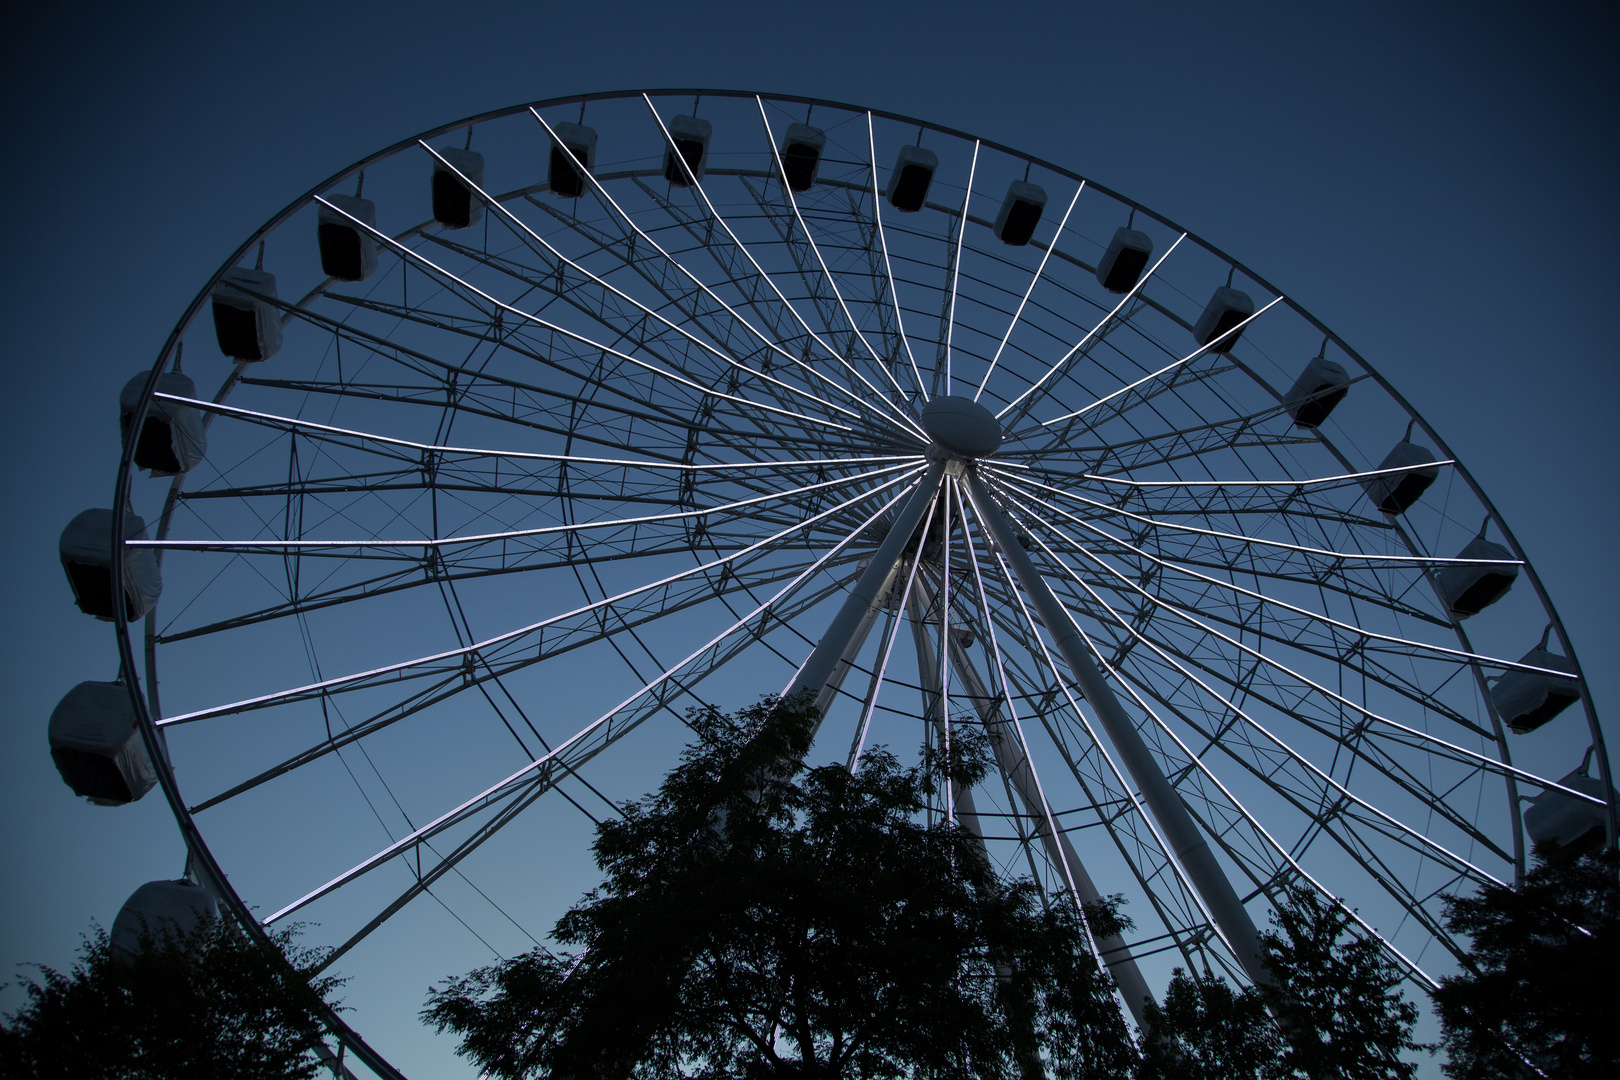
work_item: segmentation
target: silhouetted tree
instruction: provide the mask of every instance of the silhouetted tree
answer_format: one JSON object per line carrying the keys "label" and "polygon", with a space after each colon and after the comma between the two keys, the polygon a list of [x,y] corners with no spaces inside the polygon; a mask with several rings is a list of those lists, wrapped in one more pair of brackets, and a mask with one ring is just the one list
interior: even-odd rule
{"label": "silhouetted tree", "polygon": [[1142,1040],[1142,1062],[1139,1073],[1142,1080],[1278,1080],[1291,1075],[1283,1063],[1283,1042],[1257,988],[1236,989],[1212,973],[1190,974],[1177,968],[1162,1004],[1149,1004]]}
{"label": "silhouetted tree", "polygon": [[1443,1069],[1456,1080],[1543,1075],[1571,1079],[1620,1077],[1620,883],[1615,852],[1577,854],[1544,848],[1519,888],[1488,886],[1475,896],[1446,898],[1448,930],[1470,937],[1473,972],[1445,978],[1435,996],[1449,1059]]}
{"label": "silhouetted tree", "polygon": [[[1068,904],[1045,907],[1031,882],[1001,883],[954,826],[927,823],[924,810],[946,774],[973,783],[985,769],[982,749],[963,736],[956,761],[905,768],[884,749],[868,751],[854,775],[842,766],[803,767],[814,716],[808,708],[766,701],[731,718],[711,710],[689,716],[700,737],[655,793],[600,828],[593,850],[606,879],[560,919],[552,935],[569,953],[539,949],[430,988],[424,1019],[461,1037],[460,1052],[493,1077],[702,1078],[828,1077],[1118,1077],[1130,1074],[1135,1055],[1108,981],[1089,953],[1083,919]],[[1115,909],[1102,904],[1085,913],[1095,934],[1118,931]]]}
{"label": "silhouetted tree", "polygon": [[[315,1018],[318,997],[332,994],[344,981],[333,977],[284,979],[278,960],[224,919],[208,919],[191,932],[147,935],[134,955],[115,951],[105,930],[94,926],[70,972],[32,964],[39,976],[24,981],[27,1002],[0,1026],[0,1075],[68,1080],[171,1080],[176,1077],[228,1077],[249,1080],[299,1080],[315,1076],[319,1066],[311,1050],[319,1032]],[[307,973],[319,955],[297,944],[293,928],[277,932],[273,938],[296,968]]]}
{"label": "silhouetted tree", "polygon": [[1310,889],[1294,889],[1283,897],[1272,914],[1273,928],[1261,936],[1265,959],[1277,982],[1272,986],[1235,990],[1219,976],[1176,971],[1162,1004],[1151,1005],[1142,1039],[1141,1078],[1149,1080],[1409,1080],[1417,1065],[1401,1058],[1405,1051],[1430,1049],[1411,1038],[1418,1010],[1400,994],[1401,974],[1377,943],[1355,930],[1351,916]]}
{"label": "silhouetted tree", "polygon": [[1261,989],[1263,996],[1284,1037],[1283,1066],[1293,1075],[1316,1080],[1406,1080],[1416,1074],[1416,1063],[1402,1059],[1402,1052],[1432,1049],[1411,1039],[1418,1010],[1399,992],[1403,976],[1379,943],[1355,930],[1350,914],[1310,889],[1296,888],[1274,909],[1273,929],[1261,935],[1267,963],[1277,982]]}

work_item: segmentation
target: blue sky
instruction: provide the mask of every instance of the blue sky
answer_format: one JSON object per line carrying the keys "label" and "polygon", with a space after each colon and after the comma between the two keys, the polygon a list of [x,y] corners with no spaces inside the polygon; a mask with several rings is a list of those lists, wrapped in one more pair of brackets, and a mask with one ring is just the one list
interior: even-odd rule
{"label": "blue sky", "polygon": [[9,517],[0,557],[12,610],[3,632],[8,712],[0,755],[7,874],[0,888],[0,970],[28,960],[64,965],[91,917],[107,924],[136,884],[179,872],[183,852],[161,798],[113,812],[74,800],[50,766],[45,718],[68,687],[115,671],[110,631],[76,612],[55,559],[57,532],[81,508],[108,504],[115,473],[117,389],[151,360],[192,295],[247,234],[310,185],[373,150],[431,126],[519,101],[625,87],[710,86],[814,95],[928,118],[1066,165],[1179,221],[1278,285],[1370,359],[1450,443],[1503,513],[1544,580],[1584,660],[1600,712],[1620,699],[1616,628],[1617,363],[1614,320],[1620,216],[1612,196],[1617,154],[1616,18],[1594,5],[1399,4],[827,4],[812,5],[281,4],[252,7],[174,3],[157,13],[109,4],[18,15],[3,67],[9,126],[3,307],[11,412],[5,428]]}

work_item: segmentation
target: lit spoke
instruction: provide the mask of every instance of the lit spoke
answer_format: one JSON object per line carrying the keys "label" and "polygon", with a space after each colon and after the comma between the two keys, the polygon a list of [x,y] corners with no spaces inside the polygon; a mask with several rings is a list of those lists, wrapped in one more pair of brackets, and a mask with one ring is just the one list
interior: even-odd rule
{"label": "lit spoke", "polygon": [[1074,358],[1085,355],[1086,347],[1101,334],[1138,294],[1162,264],[1187,236],[1185,231],[1139,280],[1111,311],[1090,330],[1058,361],[1054,364],[1031,386],[997,413],[998,421],[1012,412],[1012,418],[1003,422],[1003,428],[1009,428],[1024,417],[1035,402],[1034,396],[1053,378],[1065,371]]}
{"label": "lit spoke", "polygon": [[1002,355],[1036,286],[1044,273],[1048,260],[1055,249],[1075,205],[1086,184],[1082,181],[1071,200],[1052,239],[1044,251],[1042,258],[1008,326],[974,395],[975,402],[981,396]]}
{"label": "lit spoke", "polygon": [[639,470],[661,470],[698,473],[720,473],[858,465],[915,460],[913,455],[873,455],[849,457],[749,460],[733,462],[691,463],[650,459],[627,459],[429,444],[207,401],[156,392],[152,398],[283,430],[342,438],[438,455],[535,461]]}
{"label": "lit spoke", "polygon": [[[828,285],[852,331],[870,355],[875,364],[888,378],[900,401],[905,401],[906,394],[877,352],[871,345],[857,324],[800,210],[797,200],[790,188],[784,182],[781,186],[800,229],[804,235]],[[779,174],[785,175],[781,159],[769,121],[766,115],[762,99],[756,97],[761,119]]]}
{"label": "lit spoke", "polygon": [[968,213],[981,143],[975,140],[968,181],[959,218],[955,249],[951,261],[951,278],[945,316],[945,330],[943,348],[945,394],[950,396],[952,384],[952,359],[956,306],[959,289],[961,255],[963,249],[968,221]]}
{"label": "lit spoke", "polygon": [[619,518],[456,537],[412,539],[342,540],[290,540],[268,539],[244,540],[125,540],[127,547],[174,549],[201,551],[276,552],[309,550],[394,548],[417,549],[488,543],[497,541],[691,520],[729,513],[765,503],[787,500],[798,496],[873,479],[909,467],[905,462],[818,483],[708,507],[671,513]]}
{"label": "lit spoke", "polygon": [[913,435],[926,442],[928,437],[911,417],[899,408],[874,386],[835,349],[813,330],[798,311],[789,301],[716,209],[703,187],[692,174],[666,125],[649,98],[643,95],[649,109],[664,135],[666,143],[690,182],[691,189],[698,194],[713,219],[723,230],[788,312],[808,336],[818,344],[827,355],[845,369],[872,394],[871,400],[886,406],[885,413]]}
{"label": "lit spoke", "polygon": [[881,205],[883,201],[879,188],[872,113],[868,110],[866,117],[868,129],[874,220],[882,251],[890,296],[894,308],[898,336],[905,350],[916,381],[918,392],[926,402],[928,395],[907,334],[904,327],[902,309],[900,304],[882,218]]}
{"label": "lit spoke", "polygon": [[498,646],[508,646],[565,619],[598,610],[725,567],[749,555],[767,550],[785,537],[830,518],[922,472],[921,468],[893,479],[734,552],[679,573],[625,591],[562,614],[466,646],[220,706],[174,716],[158,721],[160,727],[231,715],[351,689],[436,664],[464,663],[466,657],[482,654]]}
{"label": "lit spoke", "polygon": [[787,392],[809,398],[819,404],[853,418],[858,414],[826,401],[801,388],[793,386],[747,366],[731,355],[702,340],[684,328],[626,294],[576,262],[566,257],[507,209],[504,203],[492,197],[430,146],[418,139],[419,144],[446,168],[454,172],[456,176],[490,206],[500,212],[507,221],[518,228],[529,240],[542,246],[551,258],[593,281],[599,286],[720,360],[729,367]]}
{"label": "lit spoke", "polygon": [[775,415],[786,417],[809,425],[826,427],[833,430],[850,431],[850,426],[823,418],[815,417],[755,401],[700,384],[680,374],[611,347],[501,301],[433,262],[418,252],[404,246],[320,196],[315,197],[321,204],[349,219],[355,227],[365,229],[373,238],[391,246],[404,256],[498,309],[559,336],[578,342],[591,350],[612,356],[656,376],[695,391],[700,395],[710,396]]}
{"label": "lit spoke", "polygon": [[[582,744],[643,697],[668,683],[677,673],[762,614],[768,615],[771,607],[792,593],[825,563],[842,551],[853,539],[909,494],[904,490],[885,503],[878,511],[764,603],[759,605],[669,669],[647,683],[613,709],[599,717],[551,751],[491,787],[388,846],[263,920],[269,926],[408,850],[527,787],[553,783],[559,770],[553,766],[567,752]],[[619,731],[620,736],[628,729],[627,725]]]}
{"label": "lit spoke", "polygon": [[1056,424],[1077,419],[1143,386],[1153,382],[1186,366],[1200,357],[1211,353],[1220,342],[1233,338],[1252,322],[1284,300],[1279,296],[1229,329],[1180,359],[1157,370],[1079,409],[1050,420],[1040,422],[1039,427],[1050,427]]}

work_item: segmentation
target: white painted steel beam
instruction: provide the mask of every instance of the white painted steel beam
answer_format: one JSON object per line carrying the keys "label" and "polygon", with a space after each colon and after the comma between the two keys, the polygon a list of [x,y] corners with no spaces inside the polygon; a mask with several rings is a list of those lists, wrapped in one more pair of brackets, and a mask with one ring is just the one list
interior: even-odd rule
{"label": "white painted steel beam", "polygon": [[1067,612],[1039,572],[974,469],[967,470],[966,477],[979,518],[986,524],[1051,636],[1056,647],[1137,786],[1171,848],[1217,923],[1218,929],[1250,980],[1259,986],[1275,982],[1264,963],[1258,931],[1179,795],[1161,772],[1141,736],[1091,658],[1086,645]]}

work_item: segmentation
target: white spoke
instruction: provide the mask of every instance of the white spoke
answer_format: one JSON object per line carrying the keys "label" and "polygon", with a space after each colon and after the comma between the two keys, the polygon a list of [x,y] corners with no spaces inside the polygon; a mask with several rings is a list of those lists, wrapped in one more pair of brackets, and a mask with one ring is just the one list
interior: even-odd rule
{"label": "white spoke", "polygon": [[653,459],[611,458],[425,443],[291,417],[163,393],[154,393],[155,399],[284,430],[327,435],[437,455],[535,461],[641,470],[722,473],[872,464],[915,460],[915,455],[877,455],[852,457],[750,460],[734,462],[688,463]]}
{"label": "white spoke", "polygon": [[[1323,557],[1338,561],[1423,566],[1471,565],[1490,566],[1523,566],[1523,559],[1471,559],[1422,555],[1402,555],[1379,553],[1342,552],[1164,521],[1133,512],[1121,507],[1091,499],[1038,481],[1029,476],[1009,477],[1005,481],[1041,490],[1111,515],[1125,518],[1154,528],[1234,541],[1240,544],[1260,546]],[[1128,547],[1125,542],[1103,533],[1108,538]],[[1088,528],[1097,528],[1075,517],[1077,523],[1086,524]]]}
{"label": "white spoke", "polygon": [[[795,219],[819,265],[823,275],[851,329],[873,360],[875,364],[887,377],[901,401],[905,399],[905,393],[883,360],[869,342],[857,324],[799,208],[797,199],[790,187],[783,183],[781,188],[793,212]],[[779,151],[761,98],[756,97],[761,119],[779,176],[785,175]]]}
{"label": "white spoke", "polygon": [[565,619],[600,610],[675,582],[693,578],[727,566],[753,553],[767,549],[785,537],[829,518],[860,502],[917,475],[922,469],[915,469],[730,554],[544,620],[524,626],[466,646],[227,704],[173,716],[157,721],[159,728],[245,712],[326,694],[363,684],[376,679],[447,661],[459,661],[532,634]]}
{"label": "white spoke", "polygon": [[1238,334],[1250,323],[1284,300],[1283,296],[1279,296],[1239,323],[1186,356],[1103,397],[1082,408],[1047,421],[1040,422],[1039,427],[1046,427],[1076,419],[1095,409],[1100,407],[1139,387],[1174,371],[1211,352],[1215,345]]}
{"label": "white spoke", "polygon": [[1296,480],[1194,480],[1137,481],[1117,476],[1110,476],[1087,473],[1080,475],[1085,479],[1143,489],[1172,488],[1251,488],[1277,487],[1302,489],[1315,486],[1334,487],[1361,482],[1370,478],[1395,475],[1458,464],[1454,459],[1444,459],[1415,465],[1342,474],[1325,477]]}
{"label": "white spoke", "polygon": [[774,415],[790,418],[808,425],[846,432],[855,430],[848,425],[758,402],[703,385],[683,375],[616,349],[499,300],[331,203],[322,196],[315,196],[318,202],[349,219],[356,228],[364,229],[374,238],[390,246],[402,255],[502,311],[550,332],[580,343],[588,348],[624,361],[651,374],[697,392],[700,396],[710,396]]}
{"label": "white spoke", "polygon": [[968,220],[968,213],[981,143],[975,139],[973,155],[970,165],[970,172],[958,223],[958,232],[952,263],[950,288],[946,311],[946,321],[944,347],[945,375],[945,393],[950,396],[952,385],[953,346],[956,306],[959,289],[960,266]]}
{"label": "white spoke", "polygon": [[813,330],[734,232],[712,203],[702,185],[692,174],[662,118],[649,98],[644,94],[644,99],[682,170],[687,173],[691,189],[697,192],[715,222],[720,225],[736,247],[752,265],[759,276],[775,294],[782,305],[810,338],[822,348],[828,356],[844,368],[872,394],[872,400],[885,406],[887,414],[916,436],[926,442],[928,437],[913,419],[899,408],[874,386],[835,349]]}
{"label": "white spoke", "polygon": [[1085,349],[1138,294],[1162,264],[1188,236],[1184,231],[1170,247],[1121,299],[1110,312],[1089,331],[1059,360],[1054,364],[1031,386],[997,413],[998,420],[1017,409],[1012,420],[1004,423],[1004,427],[1010,426],[1028,413],[1029,405],[1020,406],[1038,392],[1052,378],[1062,372],[1075,357],[1082,355]]}
{"label": "white spoke", "polygon": [[926,402],[928,395],[907,334],[904,327],[902,309],[898,298],[896,282],[886,240],[881,208],[883,200],[879,188],[872,113],[868,111],[866,115],[869,140],[870,166],[875,227],[880,241],[891,300],[895,313],[897,332],[915,376],[918,392]]}
{"label": "white spoke", "polygon": [[[834,389],[875,416],[884,415],[873,403],[852,392],[802,360],[758,329],[725,301],[711,288],[700,280],[683,264],[671,255],[637,224],[632,217],[622,208],[590,170],[584,170],[583,175],[594,191],[624,222],[635,234],[638,239],[648,245],[689,280],[712,301],[720,306],[765,346],[811,378],[817,380]],[[537,111],[531,108],[530,112],[555,143],[562,144],[552,127]],[[775,290],[780,298],[780,292],[756,263],[755,267],[761,278]],[[783,305],[792,311],[791,306],[782,298]],[[747,257],[747,252],[738,243],[738,247]],[[677,154],[678,159],[684,163],[684,159]],[[666,139],[669,134],[665,128]]]}
{"label": "white spoke", "polygon": [[565,256],[506,208],[505,204],[491,196],[425,142],[418,140],[419,144],[489,205],[500,212],[504,218],[521,230],[529,240],[542,246],[551,258],[590,279],[600,287],[635,307],[646,316],[657,321],[736,370],[790,393],[809,398],[821,405],[855,419],[858,414],[747,366],[726,352],[705,341],[607,282],[578,263]]}
{"label": "white spoke", "polygon": [[343,540],[125,540],[126,547],[214,551],[258,551],[271,552],[344,549],[434,549],[451,546],[590,531],[704,518],[875,478],[908,467],[902,463],[813,484],[687,511],[600,520],[465,536],[413,539]]}
{"label": "white spoke", "polygon": [[1082,181],[1071,200],[1052,239],[1044,251],[1042,258],[993,356],[990,364],[974,395],[975,402],[981,396],[1010,338],[1020,319],[1032,293],[1043,275],[1049,258],[1054,251],[1075,205],[1086,184]]}
{"label": "white spoke", "polygon": [[[1027,492],[1019,491],[1025,499],[1167,570],[1281,609],[1362,638],[1427,652],[1464,664],[1476,664],[1568,678],[1568,673],[1377,632],[1327,616],[1239,586],[1232,582],[1201,573],[1154,555],[1149,551],[1131,544]],[[1129,583],[1129,579],[1103,562],[1100,558],[1065,533],[1054,529],[1084,555],[1106,568],[1123,583]],[[1500,562],[1457,560],[1466,565],[1502,565]],[[1016,490],[1016,485],[1004,481],[996,486],[1003,491]],[[1152,596],[1131,582],[1131,589],[1145,596]],[[1407,731],[1413,731],[1386,718],[1385,722]],[[1506,565],[1521,565],[1515,561]]]}
{"label": "white spoke", "polygon": [[614,717],[650,692],[671,679],[689,664],[790,594],[887,511],[905,498],[907,492],[902,491],[765,602],[757,606],[675,665],[648,682],[617,706],[580,730],[564,742],[501,781],[388,846],[263,920],[264,926],[273,924],[422,842],[528,785],[542,783],[544,778],[536,774],[611,721]]}

